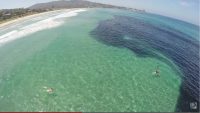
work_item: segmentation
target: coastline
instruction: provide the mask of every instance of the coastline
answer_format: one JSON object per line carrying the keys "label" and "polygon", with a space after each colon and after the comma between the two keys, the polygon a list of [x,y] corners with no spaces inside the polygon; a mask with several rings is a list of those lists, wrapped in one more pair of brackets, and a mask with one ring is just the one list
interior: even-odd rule
{"label": "coastline", "polygon": [[81,9],[79,8],[72,8],[70,9],[63,9],[51,11],[39,13],[30,15],[23,17],[12,20],[8,21],[4,23],[2,23],[0,24],[0,28],[4,27],[11,24],[16,23],[16,22],[24,20],[37,16],[50,13],[61,11],[75,9]]}

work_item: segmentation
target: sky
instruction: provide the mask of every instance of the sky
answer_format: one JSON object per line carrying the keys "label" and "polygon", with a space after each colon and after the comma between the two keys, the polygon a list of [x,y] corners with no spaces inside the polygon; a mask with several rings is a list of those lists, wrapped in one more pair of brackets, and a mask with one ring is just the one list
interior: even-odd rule
{"label": "sky", "polygon": [[[145,9],[146,12],[151,13],[157,14],[165,16],[170,17],[181,20],[198,25],[199,27],[199,21],[200,17],[199,10],[200,4],[199,0],[87,0],[89,1],[101,3],[104,3],[113,5],[122,6],[140,9]],[[12,0],[0,0],[0,9],[20,8],[24,7],[25,8],[26,8],[37,3],[43,3],[53,1],[57,1],[55,0],[15,0],[15,2]]]}

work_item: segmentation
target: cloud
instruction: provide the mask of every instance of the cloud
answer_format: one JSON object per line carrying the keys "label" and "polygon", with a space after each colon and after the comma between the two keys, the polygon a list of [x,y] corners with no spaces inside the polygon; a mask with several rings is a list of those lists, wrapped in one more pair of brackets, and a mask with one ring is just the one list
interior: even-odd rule
{"label": "cloud", "polygon": [[179,4],[183,6],[192,6],[192,3],[187,2],[179,1]]}

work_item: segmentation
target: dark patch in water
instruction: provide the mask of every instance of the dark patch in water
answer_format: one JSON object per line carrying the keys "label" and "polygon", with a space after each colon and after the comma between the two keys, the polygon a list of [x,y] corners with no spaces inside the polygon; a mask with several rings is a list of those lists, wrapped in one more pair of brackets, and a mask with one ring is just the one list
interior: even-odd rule
{"label": "dark patch in water", "polygon": [[156,77],[157,78],[161,76],[157,74],[155,75],[151,76],[155,78]]}
{"label": "dark patch in water", "polygon": [[48,95],[52,97],[57,97],[59,95],[51,93],[51,94]]}
{"label": "dark patch in water", "polygon": [[[130,50],[135,53],[139,57],[149,57],[157,59],[169,65],[177,74],[181,76],[182,82],[180,89],[180,95],[177,103],[177,107],[176,111],[186,111],[184,112],[191,111],[188,103],[195,101],[199,103],[199,41],[177,30],[172,28],[147,21],[130,17],[118,16],[114,16],[116,18],[102,21],[101,20],[99,24],[90,34],[94,39],[107,45],[122,48],[126,48]],[[178,66],[181,71],[181,73],[173,66],[171,62],[155,53],[152,51],[156,51],[165,55],[169,59],[170,59]],[[123,38],[127,36],[129,38]]]}

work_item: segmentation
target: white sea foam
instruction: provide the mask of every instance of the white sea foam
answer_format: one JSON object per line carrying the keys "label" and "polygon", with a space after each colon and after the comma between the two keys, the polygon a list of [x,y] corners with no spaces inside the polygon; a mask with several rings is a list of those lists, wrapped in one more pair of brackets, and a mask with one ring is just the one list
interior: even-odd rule
{"label": "white sea foam", "polygon": [[34,21],[43,19],[45,17],[39,17],[31,19],[28,21]]}
{"label": "white sea foam", "polygon": [[64,22],[65,21],[57,20],[55,19],[70,17],[75,16],[80,12],[85,11],[87,10],[81,9],[79,10],[72,11],[65,13],[52,17],[49,18],[35,23],[24,27],[18,30],[19,31],[15,30],[10,32],[4,35],[0,36],[0,44],[3,43],[11,41],[16,39],[21,38],[25,36],[29,35],[38,31],[39,31],[52,28],[62,25]]}
{"label": "white sea foam", "polygon": [[17,30],[13,30],[15,31],[12,31],[4,35],[0,36],[0,40],[4,38],[13,34],[17,32]]}
{"label": "white sea foam", "polygon": [[16,27],[20,24],[16,24],[12,26],[9,27],[11,28]]}

